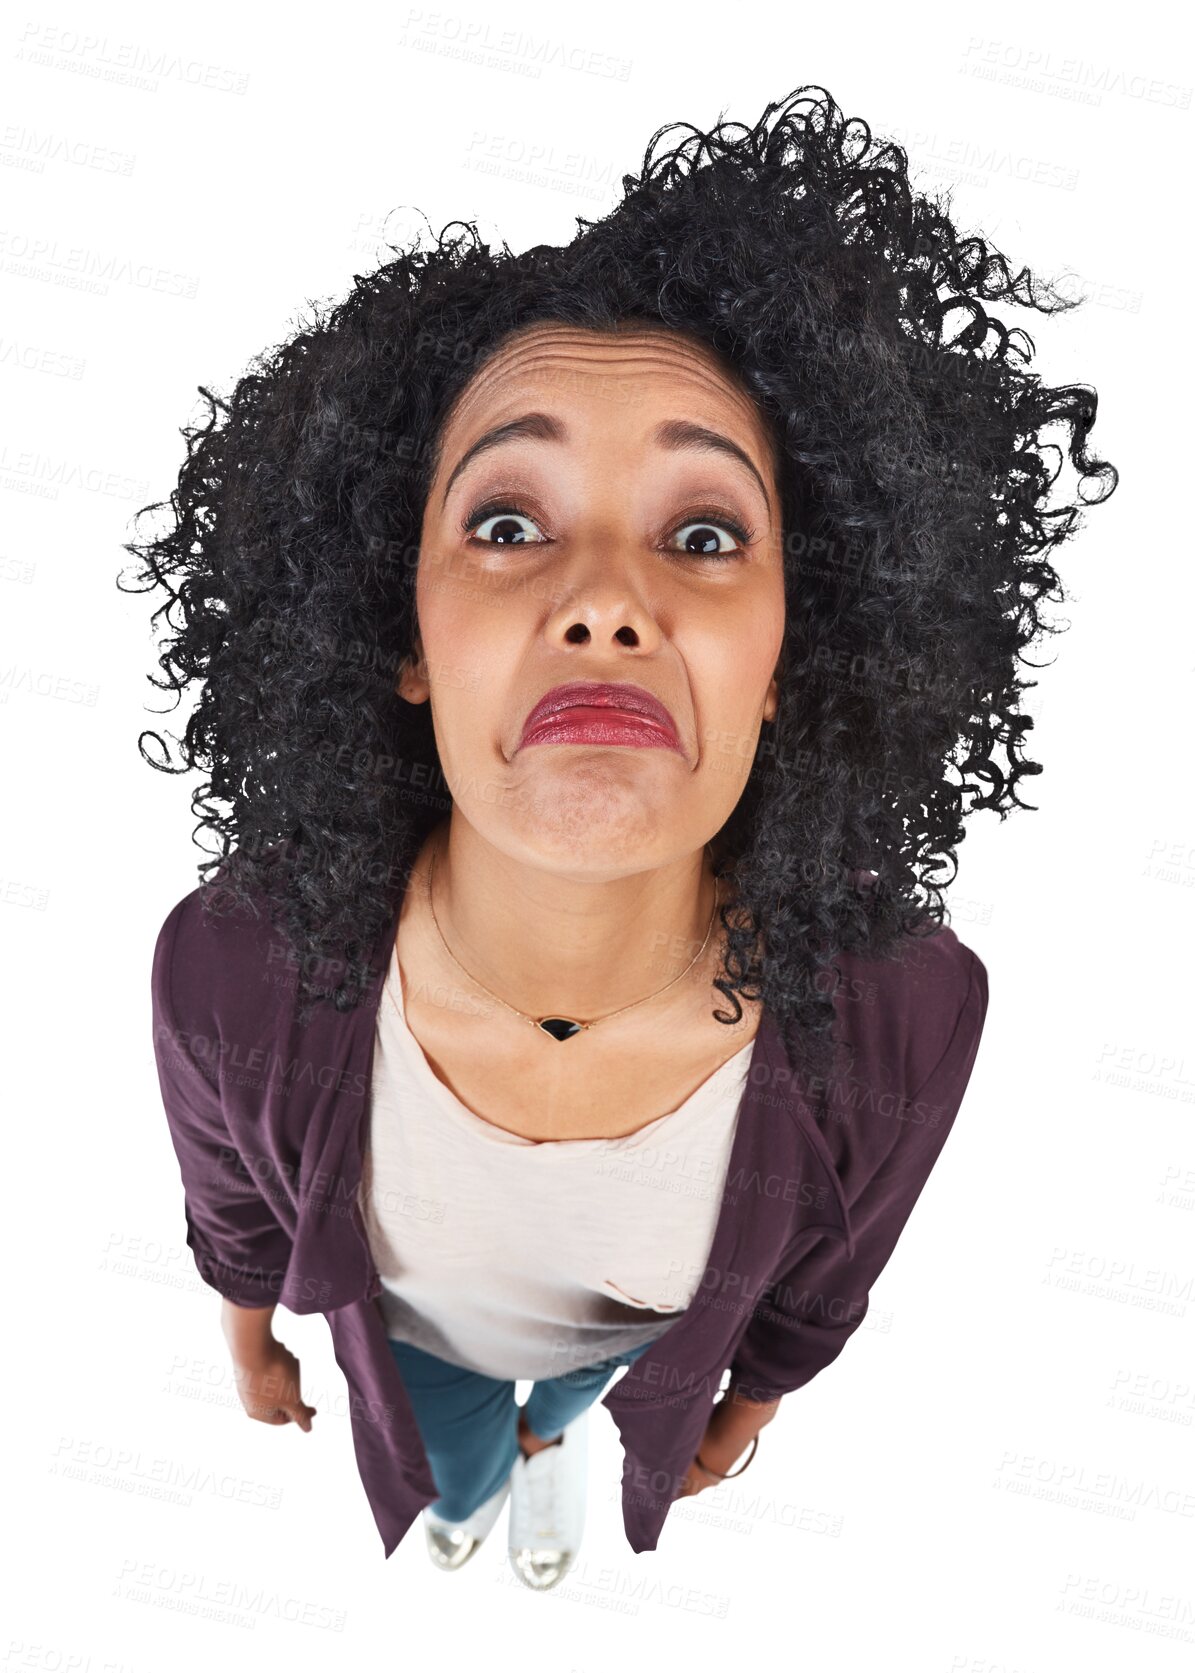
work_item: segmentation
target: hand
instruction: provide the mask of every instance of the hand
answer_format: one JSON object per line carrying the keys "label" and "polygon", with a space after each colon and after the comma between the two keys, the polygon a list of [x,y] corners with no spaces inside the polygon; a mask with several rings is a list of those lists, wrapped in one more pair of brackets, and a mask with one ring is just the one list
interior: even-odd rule
{"label": "hand", "polygon": [[753,1439],[774,1416],[779,1407],[779,1401],[766,1403],[724,1399],[714,1407],[698,1451],[705,1465],[698,1464],[695,1456],[684,1476],[678,1498],[693,1496],[709,1487],[719,1485],[719,1478],[729,1473],[748,1449]]}
{"label": "hand", "polygon": [[[713,1476],[694,1460],[690,1465],[683,1478],[681,1487],[677,1499],[695,1495],[708,1487],[720,1485],[719,1478],[727,1473],[718,1463],[717,1467],[719,1473],[718,1477]],[[710,1443],[707,1430],[707,1436],[699,1449],[705,1457]]]}
{"label": "hand", "polygon": [[312,1420],[317,1413],[315,1408],[304,1403],[300,1391],[300,1365],[296,1356],[283,1344],[271,1336],[252,1357],[234,1361],[234,1373],[239,1397],[246,1412],[254,1420],[277,1426],[295,1422],[305,1432],[310,1432]]}

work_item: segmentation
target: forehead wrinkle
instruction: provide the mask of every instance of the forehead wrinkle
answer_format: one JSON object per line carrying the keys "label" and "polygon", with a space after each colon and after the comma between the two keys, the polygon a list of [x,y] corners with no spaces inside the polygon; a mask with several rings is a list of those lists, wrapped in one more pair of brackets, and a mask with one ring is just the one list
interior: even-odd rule
{"label": "forehead wrinkle", "polygon": [[[525,370],[526,361],[550,361],[555,354],[566,362],[577,359],[592,366],[592,357],[576,352],[582,347],[601,347],[605,365],[630,365],[645,372],[668,361],[667,370],[680,369],[749,413],[758,422],[761,418],[750,396],[710,359],[710,352],[701,345],[669,335],[666,331],[597,332],[592,328],[565,327],[560,328],[526,328],[504,344],[460,394],[459,408],[473,404],[495,379]],[[636,341],[642,346],[637,354],[633,351]]]}
{"label": "forehead wrinkle", "polygon": [[[753,441],[763,435],[765,460],[772,471],[775,467],[774,450],[762,415],[747,392],[740,389],[718,368],[703,357],[700,348],[658,332],[599,333],[603,353],[599,365],[580,348],[596,346],[592,329],[566,327],[549,332],[527,330],[505,343],[466,386],[442,431],[433,475],[439,476],[449,429],[457,427],[490,392],[494,383],[527,374],[528,366],[583,366],[592,373],[629,366],[634,374],[648,376],[662,368],[670,373],[680,372],[746,416]],[[525,398],[510,390],[511,419],[525,408]],[[764,482],[764,496],[771,522],[773,492]],[[496,415],[492,428],[505,421]],[[635,342],[644,346],[635,353]]]}
{"label": "forehead wrinkle", "polygon": [[[750,397],[693,346],[670,341],[666,336],[643,336],[640,340],[644,346],[636,353],[626,334],[601,334],[602,365],[618,367],[627,366],[644,374],[661,368],[687,375],[753,413],[755,409]],[[480,369],[475,379],[462,394],[462,406],[467,395],[479,396],[495,378],[525,371],[527,361],[549,363],[555,358],[566,363],[578,361],[592,366],[593,356],[578,352],[583,347],[594,348],[594,336],[578,334],[572,337],[541,339],[527,335],[508,344]]]}

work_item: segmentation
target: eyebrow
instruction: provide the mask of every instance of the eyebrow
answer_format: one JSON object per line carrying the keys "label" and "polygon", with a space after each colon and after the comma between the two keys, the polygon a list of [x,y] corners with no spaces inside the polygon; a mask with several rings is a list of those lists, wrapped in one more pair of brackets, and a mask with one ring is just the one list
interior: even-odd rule
{"label": "eyebrow", "polygon": [[[735,460],[750,471],[761,490],[771,520],[771,499],[766,485],[757,467],[743,448],[722,433],[687,420],[665,420],[656,427],[651,438],[656,444],[674,451],[693,450],[718,452]],[[512,440],[531,439],[562,443],[566,440],[567,430],[562,422],[546,413],[531,412],[486,431],[463,454],[448,477],[441,501],[443,506],[454,483],[467,466],[481,453]]]}

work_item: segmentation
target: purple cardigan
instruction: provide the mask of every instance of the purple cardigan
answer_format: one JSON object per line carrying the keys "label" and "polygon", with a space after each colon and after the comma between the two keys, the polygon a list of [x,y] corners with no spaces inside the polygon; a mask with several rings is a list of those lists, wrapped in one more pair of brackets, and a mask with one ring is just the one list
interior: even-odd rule
{"label": "purple cardigan", "polygon": [[[624,1454],[622,1503],[625,1534],[633,1551],[653,1550],[722,1387],[768,1401],[800,1388],[835,1359],[866,1314],[870,1290],[886,1265],[947,1137],[971,1075],[988,1003],[986,968],[947,926],[904,945],[900,957],[876,962],[841,954],[837,1034],[848,1028],[857,1048],[852,1074],[832,1082],[824,1126],[794,1076],[774,1016],[765,1008],[756,1037],[709,1260],[693,1300],[601,1399],[618,1427]],[[157,938],[151,973],[154,1046],[165,1111],[182,1178],[188,1243],[203,1281],[235,1303],[324,1313],[348,1388],[354,1446],[360,1477],[388,1558],[437,1489],[376,1300],[381,1289],[357,1202],[367,1130],[376,1015],[402,902],[378,949],[377,976],[366,1001],[347,1014],[321,1003],[302,1032],[296,1018],[294,956],[262,917],[206,915],[199,886],[172,908]]]}

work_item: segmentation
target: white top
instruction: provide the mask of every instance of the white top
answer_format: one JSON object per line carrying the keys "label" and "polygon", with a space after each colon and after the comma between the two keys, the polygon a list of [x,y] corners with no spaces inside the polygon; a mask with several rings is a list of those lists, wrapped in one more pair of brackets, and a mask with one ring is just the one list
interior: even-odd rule
{"label": "white top", "polygon": [[393,952],[378,1011],[370,1116],[360,1194],[361,1208],[382,1287],[378,1300],[389,1335],[457,1365],[503,1379],[546,1379],[628,1351],[658,1337],[692,1300],[707,1267],[755,1039],[751,1039],[674,1110],[623,1137],[537,1141],[509,1132],[471,1111],[437,1076],[406,1022],[397,951]]}

